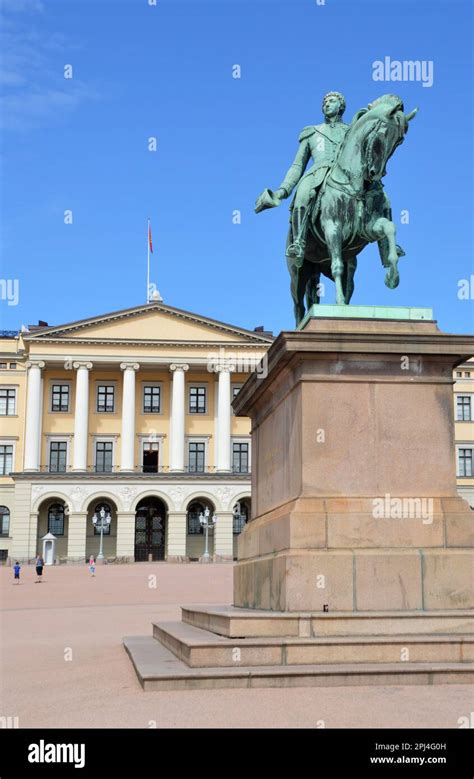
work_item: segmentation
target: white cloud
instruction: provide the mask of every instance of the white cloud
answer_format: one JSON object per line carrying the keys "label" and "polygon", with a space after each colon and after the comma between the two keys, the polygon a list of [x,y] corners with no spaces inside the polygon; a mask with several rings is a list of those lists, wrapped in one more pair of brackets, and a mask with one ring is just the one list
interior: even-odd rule
{"label": "white cloud", "polygon": [[25,131],[55,124],[85,101],[96,98],[97,94],[94,88],[75,78],[65,80],[63,70],[57,64],[61,59],[60,54],[64,52],[64,63],[71,62],[71,53],[78,48],[75,42],[68,41],[63,34],[50,30],[46,24],[41,31],[31,26],[30,16],[12,15],[10,11],[43,11],[44,7],[40,0],[0,0],[0,10],[5,12],[2,19],[3,25],[1,40],[3,54],[0,63],[0,85],[2,89],[0,113],[0,126],[5,130]]}
{"label": "white cloud", "polygon": [[44,11],[44,6],[41,0],[0,0],[0,11],[5,12],[40,12]]}

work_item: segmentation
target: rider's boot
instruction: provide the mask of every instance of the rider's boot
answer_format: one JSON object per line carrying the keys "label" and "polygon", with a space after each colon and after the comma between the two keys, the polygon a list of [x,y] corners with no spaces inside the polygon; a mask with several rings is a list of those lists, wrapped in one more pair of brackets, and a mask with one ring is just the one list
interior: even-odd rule
{"label": "rider's boot", "polygon": [[287,257],[301,260],[304,258],[306,243],[306,232],[305,219],[306,207],[294,207],[292,214],[292,233],[294,240],[288,247],[286,253]]}

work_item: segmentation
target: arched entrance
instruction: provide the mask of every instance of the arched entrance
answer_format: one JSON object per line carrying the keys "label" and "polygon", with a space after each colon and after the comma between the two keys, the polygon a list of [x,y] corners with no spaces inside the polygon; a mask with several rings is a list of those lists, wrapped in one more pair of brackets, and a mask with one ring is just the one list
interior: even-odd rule
{"label": "arched entrance", "polygon": [[43,537],[49,533],[55,536],[56,540],[55,549],[55,556],[57,560],[66,559],[68,550],[69,514],[68,508],[63,499],[59,497],[55,498],[51,497],[43,501],[39,507],[38,512],[37,534],[36,545],[36,552],[43,555]]}
{"label": "arched entrance", "polygon": [[156,497],[150,496],[142,499],[137,506],[136,512],[135,529],[135,561],[164,560],[165,556],[165,552],[166,538],[165,534],[167,509],[163,501]]}
{"label": "arched entrance", "polygon": [[92,553],[96,560],[100,549],[100,524],[96,524],[93,520],[94,516],[99,517],[102,508],[106,514],[110,516],[111,521],[104,529],[102,535],[102,548],[103,554],[106,559],[112,559],[116,557],[117,527],[117,508],[114,502],[105,496],[95,498],[89,503],[87,511],[86,530],[86,559],[88,559]]}

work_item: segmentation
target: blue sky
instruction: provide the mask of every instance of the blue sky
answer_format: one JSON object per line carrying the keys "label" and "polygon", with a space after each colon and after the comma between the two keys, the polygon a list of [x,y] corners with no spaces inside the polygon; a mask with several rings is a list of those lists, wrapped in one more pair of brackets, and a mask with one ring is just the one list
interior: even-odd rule
{"label": "blue sky", "polygon": [[[277,188],[293,159],[301,127],[321,121],[321,98],[327,90],[341,90],[347,99],[346,122],[362,106],[386,91],[402,95],[406,110],[420,107],[404,143],[390,160],[385,184],[406,256],[400,261],[401,283],[396,291],[386,289],[375,244],[360,254],[353,304],[432,306],[441,328],[452,333],[472,331],[474,301],[458,299],[458,283],[474,274],[472,254],[472,6],[469,0],[384,0],[355,2],[304,0],[216,0],[212,2],[169,0],[97,1],[1,0],[4,55],[1,62],[2,128],[1,279],[19,279],[19,305],[0,300],[1,328],[13,328],[42,319],[55,324],[145,303],[146,286],[146,218],[151,216],[155,251],[151,274],[167,304],[250,328],[261,324],[275,332],[294,327],[284,251],[290,202],[255,216],[253,203],[264,187]],[[434,84],[426,88],[420,82],[374,83],[373,62],[387,56],[394,60],[424,60],[433,62]],[[333,284],[327,283],[325,302],[334,302]],[[148,137],[157,137],[157,152],[147,151]],[[72,209],[73,224],[64,224],[64,211]],[[63,78],[66,64],[73,66],[73,79]],[[400,224],[400,211],[409,211],[409,224]],[[233,224],[233,211],[241,211],[241,224]],[[241,67],[241,79],[232,78],[235,64]]]}

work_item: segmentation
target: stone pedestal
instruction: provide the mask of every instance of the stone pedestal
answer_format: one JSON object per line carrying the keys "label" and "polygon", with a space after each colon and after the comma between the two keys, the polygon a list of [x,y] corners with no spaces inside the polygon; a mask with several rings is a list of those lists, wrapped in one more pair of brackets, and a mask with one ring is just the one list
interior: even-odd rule
{"label": "stone pedestal", "polygon": [[301,331],[281,333],[269,350],[267,377],[251,376],[234,402],[235,412],[252,418],[252,518],[241,535],[234,579],[234,606],[281,611],[402,611],[470,608],[474,606],[472,549],[474,516],[467,503],[458,497],[456,485],[452,383],[453,368],[474,353],[474,338],[441,333],[433,321],[309,318]]}
{"label": "stone pedestal", "polygon": [[473,605],[473,513],[456,492],[452,383],[453,368],[474,353],[474,338],[440,333],[428,310],[395,312],[391,317],[371,307],[347,319],[347,309],[322,310],[307,318],[300,332],[282,332],[268,352],[268,372],[252,374],[233,402],[235,411],[252,419],[252,517],[239,538],[239,560],[234,569],[234,606],[183,605],[181,622],[154,622],[153,635],[123,639],[144,690],[285,686],[469,683],[474,675]]}

